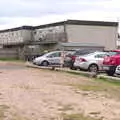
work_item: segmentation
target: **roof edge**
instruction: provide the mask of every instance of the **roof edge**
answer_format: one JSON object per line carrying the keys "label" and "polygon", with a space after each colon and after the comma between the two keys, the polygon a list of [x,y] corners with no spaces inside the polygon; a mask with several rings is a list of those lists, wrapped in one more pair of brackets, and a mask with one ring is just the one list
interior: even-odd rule
{"label": "roof edge", "polygon": [[11,32],[21,30],[33,30],[35,28],[32,26],[21,26],[22,27],[9,28],[11,29],[0,30],[0,33],[9,32]]}
{"label": "roof edge", "polygon": [[119,24],[119,22],[115,22],[101,21],[95,21],[81,20],[68,20],[67,19],[66,24],[80,25],[86,25],[99,26],[112,26],[117,27]]}
{"label": "roof edge", "polygon": [[118,27],[119,23],[117,22],[113,22],[99,21],[94,21],[80,20],[71,20],[69,19],[65,21],[58,22],[47,24],[36,26],[24,26],[13,28],[2,30],[0,30],[0,33],[5,32],[12,32],[13,31],[24,30],[22,29],[27,30],[42,29],[42,28],[51,27],[65,25],[65,24],[72,25],[84,25],[99,26],[105,26]]}

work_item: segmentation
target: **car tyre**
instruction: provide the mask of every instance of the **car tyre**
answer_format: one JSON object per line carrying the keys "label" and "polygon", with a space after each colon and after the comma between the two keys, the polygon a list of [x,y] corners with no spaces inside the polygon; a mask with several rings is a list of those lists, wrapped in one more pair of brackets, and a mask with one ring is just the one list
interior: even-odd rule
{"label": "car tyre", "polygon": [[93,72],[97,73],[98,71],[98,65],[94,64],[91,64],[88,69],[89,72]]}
{"label": "car tyre", "polygon": [[43,66],[48,66],[49,64],[49,62],[48,61],[44,61],[40,64]]}
{"label": "car tyre", "polygon": [[72,66],[72,67],[69,68],[72,70],[77,70],[77,68],[76,68]]}
{"label": "car tyre", "polygon": [[115,72],[116,71],[106,71],[107,75],[109,76],[113,76]]}

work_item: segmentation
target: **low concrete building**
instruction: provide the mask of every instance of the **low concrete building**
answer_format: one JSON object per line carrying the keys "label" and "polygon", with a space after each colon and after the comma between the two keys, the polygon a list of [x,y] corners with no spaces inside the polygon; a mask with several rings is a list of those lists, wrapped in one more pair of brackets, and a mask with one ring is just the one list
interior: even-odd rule
{"label": "low concrete building", "polygon": [[116,42],[118,50],[119,48],[120,50],[120,34],[118,34],[118,38]]}
{"label": "low concrete building", "polygon": [[37,26],[24,26],[16,28],[11,29],[3,30],[0,31],[0,44],[3,48],[3,49],[7,48],[8,49],[15,48],[18,52],[18,57],[21,58],[25,58],[25,56],[35,55],[46,50],[66,49],[84,48],[99,49],[106,49],[104,50],[116,49],[116,42],[118,35],[118,23],[116,22],[110,22],[90,21],[72,20],[68,20],[66,21],[49,24]]}

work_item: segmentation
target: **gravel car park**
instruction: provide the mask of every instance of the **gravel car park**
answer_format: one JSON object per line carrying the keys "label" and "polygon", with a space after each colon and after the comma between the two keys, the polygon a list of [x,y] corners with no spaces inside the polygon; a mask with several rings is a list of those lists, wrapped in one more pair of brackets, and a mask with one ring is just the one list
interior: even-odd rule
{"label": "gravel car park", "polygon": [[80,115],[85,116],[89,116],[86,118],[93,117],[89,120],[119,120],[120,116],[120,104],[119,100],[120,98],[119,93],[120,91],[119,86],[115,86],[106,82],[102,82],[89,78],[83,77],[79,75],[70,74],[63,72],[54,71],[42,69],[29,68],[25,67],[25,63],[13,62],[0,62],[0,116],[0,120],[66,120],[62,117],[63,113],[68,114],[73,117],[77,119]]}

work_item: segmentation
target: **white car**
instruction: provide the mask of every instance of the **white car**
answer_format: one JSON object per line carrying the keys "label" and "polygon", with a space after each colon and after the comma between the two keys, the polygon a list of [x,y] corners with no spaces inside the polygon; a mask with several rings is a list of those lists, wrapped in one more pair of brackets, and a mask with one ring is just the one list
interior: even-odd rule
{"label": "white car", "polygon": [[120,75],[120,65],[119,65],[116,67],[115,74]]}
{"label": "white car", "polygon": [[45,66],[52,65],[60,65],[60,63],[61,55],[62,51],[52,51],[54,52],[50,52],[43,55],[34,59],[33,62],[33,64]]}
{"label": "white car", "polygon": [[87,70],[91,72],[97,72],[98,70],[102,70],[102,66],[104,57],[108,55],[108,53],[106,52],[95,52],[85,55],[76,57],[74,64],[75,69],[76,68],[79,68],[85,70]]}

